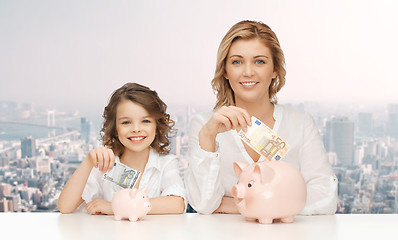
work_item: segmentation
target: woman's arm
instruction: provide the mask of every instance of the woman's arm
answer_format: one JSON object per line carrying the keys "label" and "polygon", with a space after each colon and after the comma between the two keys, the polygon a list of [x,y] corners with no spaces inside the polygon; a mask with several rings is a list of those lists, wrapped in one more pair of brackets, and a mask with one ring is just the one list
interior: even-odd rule
{"label": "woman's arm", "polygon": [[185,209],[185,205],[184,200],[182,197],[178,196],[162,196],[158,197],[149,199],[151,203],[152,207],[149,213],[147,214],[181,214],[183,213]]}
{"label": "woman's arm", "polygon": [[207,214],[213,213],[221,204],[224,192],[220,177],[220,168],[221,164],[216,139],[217,134],[234,129],[246,129],[251,123],[250,117],[246,110],[232,106],[227,107],[223,107],[216,111],[209,119],[199,115],[192,120],[189,135],[188,157],[189,165],[185,177],[188,199],[193,208],[200,213]]}
{"label": "woman's arm", "polygon": [[224,196],[220,205],[213,213],[231,214],[239,214],[240,212],[238,210],[234,201],[234,198],[230,197],[228,197]]}
{"label": "woman's arm", "polygon": [[189,142],[187,158],[189,162],[188,167],[186,170],[184,178],[187,194],[187,199],[190,205],[198,212],[204,214],[211,214],[214,210],[218,208],[224,193],[219,176],[220,162],[217,147],[215,152],[204,151],[199,144],[199,132],[200,130],[208,119],[201,115],[196,115],[191,121],[189,132]]}
{"label": "woman's arm", "polygon": [[328,160],[326,151],[324,147],[322,139],[314,121],[310,115],[306,114],[304,118],[304,125],[303,144],[300,150],[299,156],[300,162],[300,170],[306,182],[307,188],[307,199],[306,204],[301,213],[306,215],[319,214],[335,214],[337,207],[337,189],[338,181]]}

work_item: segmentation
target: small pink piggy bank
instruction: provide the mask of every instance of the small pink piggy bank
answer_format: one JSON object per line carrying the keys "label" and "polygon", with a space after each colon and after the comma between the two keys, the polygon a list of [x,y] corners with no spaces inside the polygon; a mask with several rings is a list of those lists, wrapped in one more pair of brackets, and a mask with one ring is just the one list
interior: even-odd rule
{"label": "small pink piggy bank", "polygon": [[142,219],[151,209],[151,205],[149,200],[147,196],[147,189],[145,188],[141,190],[135,189],[123,189],[115,193],[112,200],[112,207],[114,214],[115,220],[120,220],[126,218],[130,221],[136,221]]}
{"label": "small pink piggy bank", "polygon": [[303,209],[306,201],[306,184],[300,172],[293,166],[285,162],[275,161],[270,162],[265,161],[250,165],[242,162],[234,162],[234,170],[239,179],[239,183],[232,188],[232,194],[235,198],[235,202],[240,213],[246,217],[246,220],[257,220],[261,223],[272,223],[274,219],[280,219],[281,222],[288,222],[290,223],[294,221],[294,216]]}

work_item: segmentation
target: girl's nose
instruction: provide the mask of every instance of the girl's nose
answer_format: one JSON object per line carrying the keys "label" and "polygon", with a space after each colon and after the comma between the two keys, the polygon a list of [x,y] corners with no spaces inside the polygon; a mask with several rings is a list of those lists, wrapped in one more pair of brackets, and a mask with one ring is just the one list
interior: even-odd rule
{"label": "girl's nose", "polygon": [[130,127],[130,131],[134,133],[142,131],[141,130],[141,129],[139,125],[140,124],[132,124],[131,129]]}

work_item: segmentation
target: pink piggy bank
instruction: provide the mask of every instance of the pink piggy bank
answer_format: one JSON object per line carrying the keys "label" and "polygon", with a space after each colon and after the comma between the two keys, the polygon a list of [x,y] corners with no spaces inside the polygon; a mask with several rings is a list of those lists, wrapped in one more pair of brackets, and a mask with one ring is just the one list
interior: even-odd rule
{"label": "pink piggy bank", "polygon": [[151,204],[147,196],[147,189],[145,188],[141,190],[135,189],[123,189],[115,193],[112,200],[112,207],[114,214],[115,220],[120,220],[126,217],[130,221],[136,221],[142,219],[151,209]]}
{"label": "pink piggy bank", "polygon": [[276,161],[268,162],[264,161],[250,165],[242,162],[234,162],[234,170],[239,179],[238,185],[233,186],[232,191],[239,212],[246,217],[246,220],[257,220],[261,223],[272,223],[274,219],[280,219],[281,222],[294,222],[294,216],[304,208],[306,200],[306,184],[300,172],[293,166],[285,162]]}

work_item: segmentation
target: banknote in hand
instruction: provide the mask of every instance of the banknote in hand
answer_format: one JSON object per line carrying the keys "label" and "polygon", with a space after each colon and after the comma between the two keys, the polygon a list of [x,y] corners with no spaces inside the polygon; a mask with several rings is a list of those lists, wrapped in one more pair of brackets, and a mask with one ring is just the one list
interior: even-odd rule
{"label": "banknote in hand", "polygon": [[133,188],[135,185],[140,175],[140,172],[123,164],[119,162],[115,162],[113,168],[109,171],[103,174],[103,178],[106,180],[110,181],[124,188]]}
{"label": "banknote in hand", "polygon": [[278,135],[271,129],[266,125],[256,118],[253,115],[251,119],[252,123],[252,127],[250,125],[245,133],[242,129],[239,133],[240,138],[258,153],[266,159],[270,161],[281,160],[286,154],[289,150],[289,145]]}

